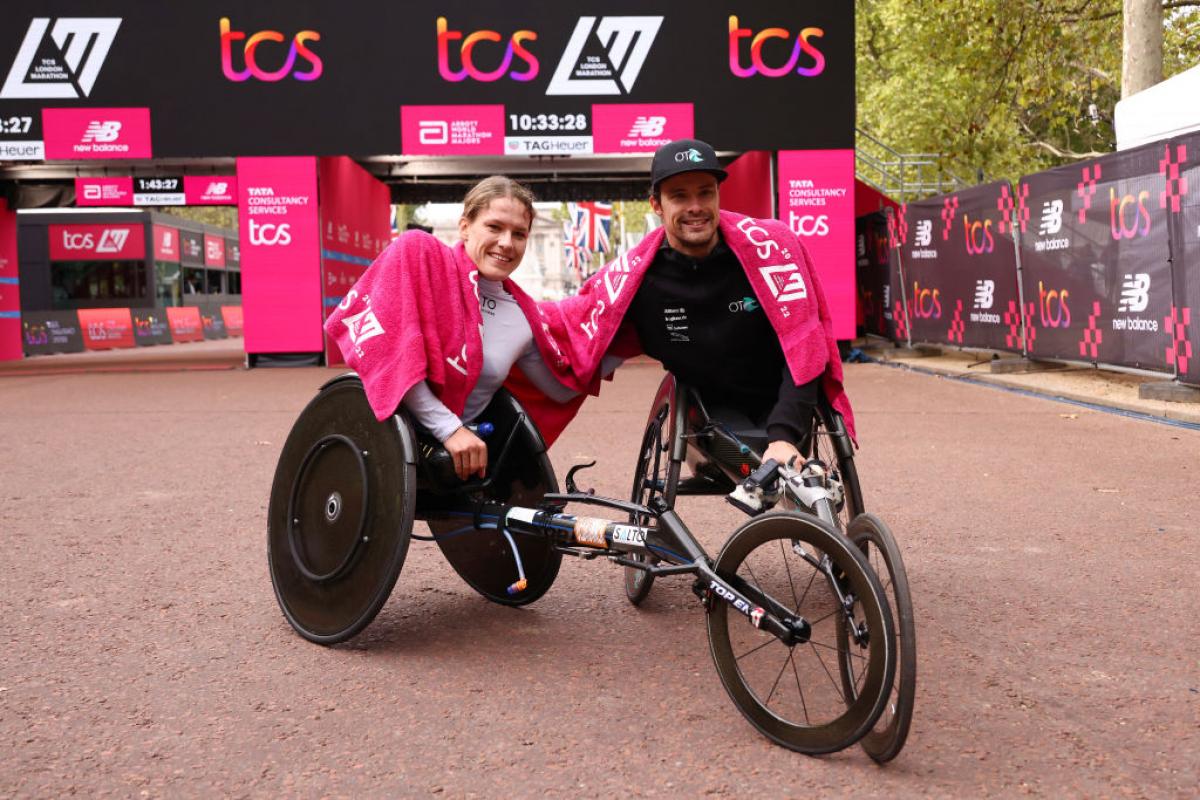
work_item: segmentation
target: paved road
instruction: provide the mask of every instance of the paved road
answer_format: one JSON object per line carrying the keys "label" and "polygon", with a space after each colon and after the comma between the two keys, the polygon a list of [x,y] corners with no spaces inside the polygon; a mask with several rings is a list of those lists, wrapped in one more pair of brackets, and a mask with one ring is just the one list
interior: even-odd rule
{"label": "paved road", "polygon": [[[709,659],[700,611],[683,580],[663,580],[640,611],[625,605],[616,566],[567,560],[552,592],[531,607],[515,611],[484,602],[457,578],[431,545],[415,544],[392,599],[362,637],[328,650],[293,635],[276,607],[265,565],[265,512],[273,465],[292,420],[328,372],[319,369],[0,378],[0,546],[0,739],[0,794],[10,796],[114,795],[119,796],[733,796],[1189,796],[1200,782],[1200,625],[1197,621],[1197,486],[1200,434],[875,365],[855,365],[847,375],[864,443],[858,459],[869,507],[889,520],[901,539],[917,605],[921,673],[914,730],[902,757],[881,769],[856,749],[820,759],[794,755],[759,738],[727,701]],[[623,496],[657,368],[633,364],[585,410],[552,451],[560,477],[575,459],[600,458],[592,479],[598,491]],[[739,518],[719,501],[691,499],[683,515],[714,552]]]}

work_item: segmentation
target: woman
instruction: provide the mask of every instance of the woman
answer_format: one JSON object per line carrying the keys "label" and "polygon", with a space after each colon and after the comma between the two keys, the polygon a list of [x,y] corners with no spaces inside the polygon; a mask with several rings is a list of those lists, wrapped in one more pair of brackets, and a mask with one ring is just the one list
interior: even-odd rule
{"label": "woman", "polygon": [[326,328],[362,380],[372,407],[381,421],[389,417],[400,403],[447,448],[459,479],[486,474],[487,446],[466,426],[477,418],[516,365],[538,392],[561,404],[578,394],[555,380],[544,359],[563,360],[544,332],[537,306],[509,277],[523,260],[535,212],[530,190],[505,176],[490,176],[468,191],[459,223],[460,242],[452,249],[422,231],[409,231],[394,242],[375,261],[327,321]]}

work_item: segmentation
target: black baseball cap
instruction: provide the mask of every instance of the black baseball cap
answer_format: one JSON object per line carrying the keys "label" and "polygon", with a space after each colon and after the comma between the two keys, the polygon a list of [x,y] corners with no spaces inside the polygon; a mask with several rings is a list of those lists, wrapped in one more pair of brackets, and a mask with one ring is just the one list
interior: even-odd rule
{"label": "black baseball cap", "polygon": [[695,171],[703,171],[714,175],[719,183],[728,177],[728,173],[721,167],[714,150],[708,143],[694,139],[681,139],[669,143],[660,147],[654,154],[651,167],[651,180],[652,190],[657,188],[662,181],[677,174]]}

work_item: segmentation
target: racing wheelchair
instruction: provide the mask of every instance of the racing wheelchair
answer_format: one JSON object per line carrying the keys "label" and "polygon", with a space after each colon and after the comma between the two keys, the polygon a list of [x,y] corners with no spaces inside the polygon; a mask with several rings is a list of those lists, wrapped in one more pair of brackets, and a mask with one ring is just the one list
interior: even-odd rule
{"label": "racing wheelchair", "polygon": [[[487,479],[458,481],[440,444],[422,436],[402,409],[383,423],[375,419],[357,375],[349,374],[328,381],[302,412],[284,444],[273,480],[268,517],[268,561],[274,592],[286,619],[303,638],[329,646],[362,632],[383,606],[400,575],[411,539],[432,539],[465,582],[492,602],[518,606],[538,600],[553,584],[563,555],[607,559],[653,578],[691,575],[693,591],[704,608],[713,662],[734,705],[763,735],[790,749],[813,755],[841,750],[872,734],[891,697],[898,657],[895,623],[886,592],[861,549],[812,513],[776,512],[757,514],[733,532],[715,559],[705,552],[661,491],[630,501],[598,496],[575,485],[579,464],[569,471],[561,493],[543,439],[515,398],[499,391],[480,418],[489,422]],[[598,506],[617,519],[567,514],[568,504]],[[426,521],[432,537],[412,532],[417,519]]]}
{"label": "racing wheelchair", "polygon": [[[880,763],[893,759],[904,746],[911,723],[916,681],[915,623],[907,575],[898,546],[889,528],[880,518],[866,512],[854,458],[854,448],[841,415],[832,408],[822,393],[809,432],[798,448],[807,463],[795,468],[761,463],[760,455],[768,444],[767,432],[740,414],[707,408],[699,392],[668,374],[662,380],[652,402],[634,472],[631,500],[635,503],[673,508],[680,495],[726,495],[732,504],[753,516],[778,503],[812,513],[853,542],[867,557],[887,593],[898,644],[897,672],[886,710],[873,730],[860,742],[867,753]],[[627,565],[624,576],[627,599],[637,606],[649,595],[656,573]],[[644,558],[652,565],[657,557],[652,553],[631,558]],[[691,476],[681,479],[682,465],[688,465]],[[634,514],[630,523],[646,522]]]}

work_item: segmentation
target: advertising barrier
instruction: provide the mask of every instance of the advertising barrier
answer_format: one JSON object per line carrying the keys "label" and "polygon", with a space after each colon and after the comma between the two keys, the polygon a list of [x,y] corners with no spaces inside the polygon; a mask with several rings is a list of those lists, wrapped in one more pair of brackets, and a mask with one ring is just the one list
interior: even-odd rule
{"label": "advertising barrier", "polygon": [[103,350],[121,348],[131,348],[135,346],[132,315],[129,308],[102,308],[100,309],[79,309],[77,313],[85,347],[90,350]]}
{"label": "advertising barrier", "polygon": [[57,312],[24,312],[21,317],[23,350],[26,356],[82,352],[85,348],[79,318],[76,311],[59,311]]}
{"label": "advertising barrier", "polygon": [[17,224],[15,212],[8,209],[6,200],[0,197],[0,361],[22,359],[22,334],[17,243]]}
{"label": "advertising barrier", "polygon": [[1171,236],[1173,299],[1169,315],[1164,319],[1167,335],[1165,356],[1168,368],[1177,369],[1179,381],[1200,386],[1200,133],[1169,141],[1162,151],[1165,203],[1168,207]]}
{"label": "advertising barrier", "polygon": [[1167,143],[1158,143],[1023,177],[1018,186],[1017,211],[1020,240],[1028,355],[1167,371],[1175,370],[1165,357],[1173,341],[1165,323],[1172,309],[1172,283],[1168,236],[1168,217],[1179,214],[1179,204],[1168,197],[1163,156]]}
{"label": "advertising barrier", "polygon": [[856,323],[856,292],[853,268],[848,267],[854,263],[854,150],[811,150],[807,151],[781,151],[778,155],[779,216],[803,242],[812,259],[831,311],[835,338],[854,339]]}
{"label": "advertising barrier", "polygon": [[243,328],[242,306],[237,306],[221,305],[219,310],[227,332],[230,336],[237,337],[242,336]]}
{"label": "advertising barrier", "polygon": [[165,309],[133,309],[131,313],[133,325],[135,343],[139,346],[166,345],[173,343],[167,315]]}
{"label": "advertising barrier", "polygon": [[193,306],[165,308],[173,342],[177,343],[203,341],[204,337],[203,325],[199,309]]}

